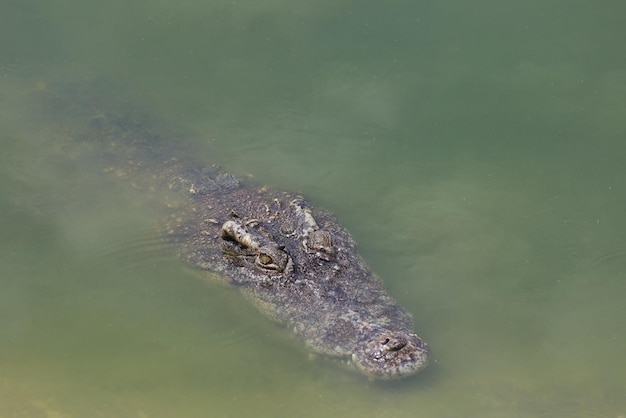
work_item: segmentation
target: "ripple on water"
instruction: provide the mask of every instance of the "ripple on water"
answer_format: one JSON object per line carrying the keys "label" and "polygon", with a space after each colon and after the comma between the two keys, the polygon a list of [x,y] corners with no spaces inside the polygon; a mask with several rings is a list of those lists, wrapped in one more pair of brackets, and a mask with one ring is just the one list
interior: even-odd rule
{"label": "ripple on water", "polygon": [[[177,258],[177,245],[168,241],[155,228],[129,236],[122,234],[121,239],[108,240],[89,252],[83,261],[86,267],[91,271],[103,271],[107,277],[113,277],[115,281],[122,277],[126,278],[115,284],[160,293],[166,304],[166,309],[171,309],[176,312],[183,311],[179,320],[185,321],[185,327],[197,322],[198,333],[205,334],[209,325],[212,346],[222,349],[232,346],[253,345],[259,338],[259,325],[257,318],[256,311],[238,292],[222,283],[210,274],[187,266]],[[193,315],[194,319],[185,318],[185,315]],[[130,280],[131,284],[124,284]]]}
{"label": "ripple on water", "polygon": [[579,271],[591,271],[601,273],[603,272],[622,275],[626,274],[626,243],[621,239],[613,237],[599,237],[593,236],[570,240],[568,247],[569,252],[574,259],[574,263]]}
{"label": "ripple on water", "polygon": [[566,405],[566,410],[564,411],[572,417],[591,418],[626,418],[626,396],[622,393],[620,394],[614,393],[601,392],[589,394],[583,393],[571,396],[570,400]]}
{"label": "ripple on water", "polygon": [[174,261],[176,257],[175,249],[156,231],[139,231],[139,233],[129,237],[123,235],[121,240],[107,240],[103,242],[90,252],[84,262],[92,266],[98,266],[120,272],[129,271],[141,266],[148,266],[163,262]]}
{"label": "ripple on water", "polygon": [[453,388],[449,395],[452,400],[457,396],[465,401],[468,396],[472,399],[471,403],[480,405],[474,413],[467,413],[463,416],[480,416],[481,418],[500,417],[590,418],[626,418],[626,395],[605,387],[589,385],[581,386],[570,385],[566,382],[546,386],[538,382],[521,379],[517,382],[512,375],[509,381],[485,381],[481,382],[479,377],[468,386],[460,386]]}

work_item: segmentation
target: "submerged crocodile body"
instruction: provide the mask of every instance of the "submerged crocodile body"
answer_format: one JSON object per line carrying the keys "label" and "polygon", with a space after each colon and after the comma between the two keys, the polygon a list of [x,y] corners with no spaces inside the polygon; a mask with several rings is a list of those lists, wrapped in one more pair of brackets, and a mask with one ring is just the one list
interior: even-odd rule
{"label": "submerged crocodile body", "polygon": [[386,292],[379,277],[369,269],[357,252],[353,238],[331,213],[308,205],[298,194],[243,185],[238,179],[215,166],[204,166],[186,158],[175,158],[168,154],[167,138],[150,131],[142,124],[110,112],[96,111],[79,104],[80,110],[86,116],[84,125],[77,135],[80,143],[88,147],[96,147],[100,156],[115,162],[106,170],[131,180],[139,178],[178,197],[176,208],[166,222],[165,235],[179,250],[181,257],[190,265],[218,276],[235,286],[267,316],[284,325],[302,340],[313,352],[345,360],[367,376],[380,379],[400,378],[414,374],[426,366],[429,356],[429,346],[413,331],[412,316]]}

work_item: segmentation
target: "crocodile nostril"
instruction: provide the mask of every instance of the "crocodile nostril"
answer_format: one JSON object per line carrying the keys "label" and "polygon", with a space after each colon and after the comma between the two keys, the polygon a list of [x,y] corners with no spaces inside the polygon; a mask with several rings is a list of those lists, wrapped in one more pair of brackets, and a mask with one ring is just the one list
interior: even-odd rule
{"label": "crocodile nostril", "polygon": [[393,346],[393,351],[397,351],[403,348],[407,345],[407,343],[406,341],[402,341]]}
{"label": "crocodile nostril", "polygon": [[394,337],[390,338],[385,338],[385,339],[381,341],[381,344],[386,351],[398,351],[400,350],[407,345],[407,341],[405,338],[399,337]]}

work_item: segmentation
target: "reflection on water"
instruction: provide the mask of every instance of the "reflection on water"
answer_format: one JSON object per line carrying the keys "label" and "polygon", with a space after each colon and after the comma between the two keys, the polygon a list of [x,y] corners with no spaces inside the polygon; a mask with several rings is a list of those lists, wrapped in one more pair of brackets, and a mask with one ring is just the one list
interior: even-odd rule
{"label": "reflection on water", "polygon": [[[0,417],[312,416],[535,417],[625,417],[626,283],[624,144],[623,98],[626,87],[623,54],[615,53],[615,39],[623,39],[622,6],[579,5],[580,9],[563,11],[560,4],[524,2],[514,10],[487,3],[430,4],[398,1],[394,9],[367,2],[196,2],[172,5],[104,3],[97,5],[68,1],[62,5],[10,3],[0,5],[0,228]],[[30,93],[83,77],[117,79],[140,94],[136,101],[166,126],[170,121],[188,132],[200,160],[219,163],[241,176],[302,193],[336,213],[354,234],[368,263],[382,276],[388,289],[415,317],[419,332],[431,343],[434,363],[416,378],[386,384],[370,382],[321,359],[313,359],[283,330],[269,323],[232,290],[185,268],[161,241],[157,227],[164,213],[151,196],[101,173],[98,155],[76,159],[75,149],[55,124],[53,112],[42,116],[25,104]],[[111,92],[93,100],[126,103],[124,96]]]}

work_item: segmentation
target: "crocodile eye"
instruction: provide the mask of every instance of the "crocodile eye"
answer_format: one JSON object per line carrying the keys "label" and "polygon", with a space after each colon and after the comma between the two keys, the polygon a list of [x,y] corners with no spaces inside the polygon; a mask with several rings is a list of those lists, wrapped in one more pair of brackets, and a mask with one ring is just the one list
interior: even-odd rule
{"label": "crocodile eye", "polygon": [[333,241],[332,236],[329,231],[321,230],[315,230],[310,233],[308,237],[307,243],[307,247],[311,252],[315,252],[317,256],[324,260],[329,261],[333,258],[335,254],[335,250],[333,246]]}
{"label": "crocodile eye", "polygon": [[257,252],[254,262],[256,266],[266,271],[284,272],[289,263],[289,256],[279,247],[263,247]]}

